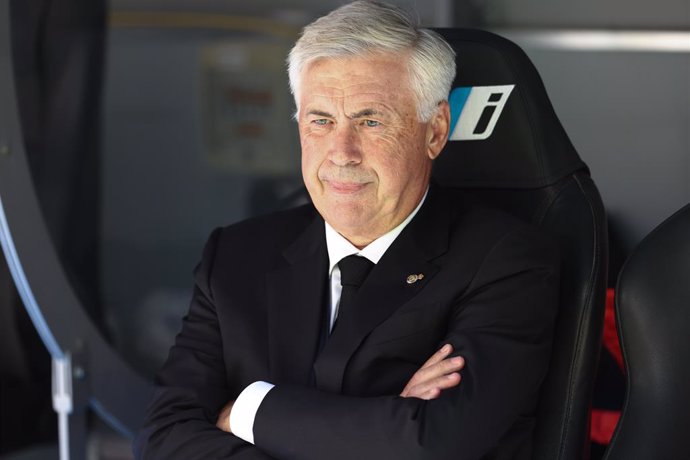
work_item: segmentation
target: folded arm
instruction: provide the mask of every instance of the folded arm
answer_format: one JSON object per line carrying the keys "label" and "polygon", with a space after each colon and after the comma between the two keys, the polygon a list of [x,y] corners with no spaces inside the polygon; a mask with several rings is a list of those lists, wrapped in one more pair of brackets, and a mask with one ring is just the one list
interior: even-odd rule
{"label": "folded arm", "polygon": [[[464,360],[461,356],[449,357],[453,350],[452,344],[445,344],[426,361],[407,383],[400,396],[408,398],[417,398],[425,400],[430,400],[438,398],[444,390],[457,386],[461,380],[460,370],[464,367]],[[215,425],[220,429],[232,434],[234,423],[230,416],[237,400],[231,400],[222,408]],[[266,387],[271,385],[261,387],[260,401],[250,403],[254,415],[267,391]],[[243,423],[253,423],[253,416],[251,421],[239,420]],[[249,440],[238,433],[236,427],[236,434],[246,440]],[[244,396],[240,394],[240,399]]]}

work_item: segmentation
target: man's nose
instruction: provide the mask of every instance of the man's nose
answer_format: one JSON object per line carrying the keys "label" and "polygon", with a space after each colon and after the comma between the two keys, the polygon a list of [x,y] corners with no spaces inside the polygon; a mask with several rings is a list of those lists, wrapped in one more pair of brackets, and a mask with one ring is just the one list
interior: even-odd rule
{"label": "man's nose", "polygon": [[330,161],[339,166],[357,164],[361,162],[361,143],[355,127],[348,125],[338,125],[333,133],[332,142],[330,146],[329,157]]}

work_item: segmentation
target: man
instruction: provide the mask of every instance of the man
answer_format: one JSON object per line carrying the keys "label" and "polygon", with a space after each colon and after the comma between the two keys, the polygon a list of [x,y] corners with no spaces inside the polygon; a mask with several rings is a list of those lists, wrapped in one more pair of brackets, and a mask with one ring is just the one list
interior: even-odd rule
{"label": "man", "polygon": [[[196,273],[195,295],[182,329],[157,380],[156,393],[135,449],[140,458],[317,459],[424,459],[529,458],[538,390],[549,360],[552,324],[555,317],[557,265],[552,248],[530,227],[510,217],[478,206],[429,183],[432,163],[447,142],[450,118],[447,96],[455,74],[454,53],[438,35],[418,27],[399,9],[374,2],[353,2],[308,25],[290,54],[289,71],[301,141],[303,177],[313,204],[216,230],[209,240]],[[349,281],[357,269],[365,280]]]}

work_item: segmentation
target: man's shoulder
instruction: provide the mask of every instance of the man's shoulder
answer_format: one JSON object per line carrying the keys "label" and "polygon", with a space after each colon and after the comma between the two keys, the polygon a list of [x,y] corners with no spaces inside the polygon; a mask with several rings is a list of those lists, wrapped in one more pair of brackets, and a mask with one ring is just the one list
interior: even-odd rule
{"label": "man's shoulder", "polygon": [[282,238],[301,231],[320,216],[312,204],[308,203],[303,205],[262,215],[249,218],[245,220],[222,227],[220,231],[223,236],[233,238],[240,237],[263,238],[261,237],[274,238]]}
{"label": "man's shoulder", "polygon": [[315,232],[317,227],[323,228],[322,220],[312,204],[307,204],[297,207],[251,218],[226,226],[217,228],[211,233],[203,250],[201,261],[196,269],[198,273],[207,274],[212,272],[224,274],[227,280],[229,272],[233,274],[230,278],[237,278],[241,275],[233,271],[240,268],[243,275],[252,276],[257,273],[280,264],[283,258],[282,252],[310,228]]}
{"label": "man's shoulder", "polygon": [[557,245],[554,238],[534,223],[484,200],[469,192],[450,189],[440,189],[440,194],[449,208],[451,240],[471,247],[478,252],[488,252],[502,240],[515,238],[523,244],[549,252],[555,252]]}
{"label": "man's shoulder", "polygon": [[249,257],[260,258],[283,251],[286,247],[304,233],[307,228],[323,222],[313,205],[310,203],[292,208],[254,217],[222,227],[216,228],[209,238],[205,251],[205,256],[232,253],[233,258]]}
{"label": "man's shoulder", "polygon": [[482,233],[494,233],[503,234],[519,229],[530,229],[536,232],[540,231],[536,226],[522,218],[478,197],[470,192],[442,187],[437,187],[437,192],[440,198],[444,202],[450,213],[451,225],[456,228],[463,228],[473,232]]}

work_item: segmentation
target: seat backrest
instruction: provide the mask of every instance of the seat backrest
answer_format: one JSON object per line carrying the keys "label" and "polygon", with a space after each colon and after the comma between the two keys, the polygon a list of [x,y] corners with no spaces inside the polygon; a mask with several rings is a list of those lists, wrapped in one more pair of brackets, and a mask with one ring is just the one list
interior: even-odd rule
{"label": "seat backrest", "polygon": [[450,141],[434,165],[433,180],[445,186],[460,189],[534,224],[554,236],[560,244],[562,264],[560,303],[550,367],[540,395],[534,444],[534,458],[548,460],[584,459],[588,454],[590,402],[597,367],[603,323],[607,267],[607,244],[605,214],[598,191],[554,112],[538,72],[524,52],[509,40],[485,31],[456,29],[437,29],[457,52],[458,72],[450,98],[452,123]]}
{"label": "seat backrest", "polygon": [[627,392],[621,418],[605,456],[605,460],[650,459],[690,459],[690,341],[689,337],[690,325],[690,205],[687,205],[662,223],[639,244],[627,260],[619,277],[616,293],[616,305],[618,332],[626,368]]}

